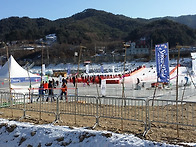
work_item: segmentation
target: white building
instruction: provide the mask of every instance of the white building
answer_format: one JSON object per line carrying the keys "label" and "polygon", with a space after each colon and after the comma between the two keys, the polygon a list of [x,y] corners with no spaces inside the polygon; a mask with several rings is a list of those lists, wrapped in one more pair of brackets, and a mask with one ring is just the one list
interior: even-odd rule
{"label": "white building", "polygon": [[150,53],[149,48],[145,45],[136,45],[135,41],[134,43],[133,41],[131,44],[130,42],[130,46],[131,47],[127,48],[126,54],[127,52],[127,55],[149,55]]}
{"label": "white building", "polygon": [[50,34],[45,37],[46,38],[46,42],[49,44],[56,42],[57,40],[56,34]]}

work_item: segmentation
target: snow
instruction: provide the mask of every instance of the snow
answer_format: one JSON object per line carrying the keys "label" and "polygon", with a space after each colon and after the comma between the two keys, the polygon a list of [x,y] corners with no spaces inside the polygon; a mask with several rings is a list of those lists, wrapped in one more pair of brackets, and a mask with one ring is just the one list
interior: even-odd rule
{"label": "snow", "polygon": [[[53,124],[41,125],[36,125],[28,123],[12,121],[0,118],[0,147],[14,147],[21,146],[19,147],[36,146],[47,146],[58,147],[68,145],[66,146],[73,147],[77,146],[84,147],[111,147],[118,146],[131,147],[129,146],[139,147],[143,146],[148,147],[156,146],[157,147],[161,146],[162,147],[174,147],[179,145],[172,145],[164,143],[159,143],[141,139],[131,134],[119,134],[107,131],[100,131],[90,130],[83,128],[73,128],[66,126],[54,126]],[[196,146],[196,142],[195,144],[191,144],[192,146]],[[8,128],[16,128],[13,130]]]}
{"label": "snow", "polygon": [[[92,73],[97,73],[101,72],[101,66],[103,67],[104,71],[104,73],[111,72],[113,71],[113,65],[115,68],[115,72],[121,72],[122,74],[124,67],[124,63],[122,62],[115,63],[115,62],[113,63],[103,63],[99,64],[93,63],[89,64],[89,71]],[[78,64],[65,63],[66,64],[62,63],[55,65],[56,64],[51,64],[46,67],[46,73],[47,71],[56,70],[65,70],[67,71],[69,67],[71,71],[75,73],[77,72]],[[127,61],[125,65],[126,71],[132,70],[137,67],[140,66],[144,65],[149,68],[154,67],[156,67],[156,65],[155,61],[143,62],[137,61],[133,61],[129,62]],[[193,61],[189,58],[183,58],[180,60],[180,64],[183,66],[185,66],[185,65],[189,68],[191,68],[191,61]],[[41,72],[41,67],[37,66],[35,66],[29,70],[33,73],[37,73]],[[173,59],[169,61],[170,65],[170,67],[174,67],[177,65],[177,61]],[[85,72],[86,71],[86,67],[82,62],[79,67],[79,69]]]}

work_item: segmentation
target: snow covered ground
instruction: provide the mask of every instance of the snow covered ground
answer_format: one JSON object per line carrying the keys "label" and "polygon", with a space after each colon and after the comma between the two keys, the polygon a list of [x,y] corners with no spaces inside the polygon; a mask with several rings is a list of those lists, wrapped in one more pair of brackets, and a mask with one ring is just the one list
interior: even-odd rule
{"label": "snow covered ground", "polygon": [[[18,147],[16,146],[25,147],[51,146],[54,147],[67,146],[74,147],[78,146],[83,147],[108,147],[121,146],[128,147],[132,146],[137,147],[150,147],[154,146],[159,147],[169,147],[180,146],[178,145],[172,145],[164,143],[159,143],[141,139],[133,135],[127,134],[118,134],[106,131],[100,131],[90,130],[83,128],[73,128],[66,126],[55,126],[51,124],[45,125],[36,125],[28,123],[23,123],[14,121],[10,121],[5,119],[0,119],[0,146],[3,147]],[[196,146],[196,142],[195,144],[187,144],[192,146]]]}

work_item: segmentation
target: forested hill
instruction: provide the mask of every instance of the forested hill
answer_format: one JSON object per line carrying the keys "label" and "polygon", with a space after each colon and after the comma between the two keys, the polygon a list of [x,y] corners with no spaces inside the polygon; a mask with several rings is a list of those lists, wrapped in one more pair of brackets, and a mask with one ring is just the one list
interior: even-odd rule
{"label": "forested hill", "polygon": [[184,24],[192,28],[196,29],[196,15],[184,15],[186,16],[174,17],[165,17],[168,19],[175,21],[179,23]]}
{"label": "forested hill", "polygon": [[[142,37],[146,37],[148,44],[152,39],[154,44],[166,42],[166,41],[170,43],[170,46],[175,46],[176,42],[180,43],[182,45],[195,45],[196,37],[196,33],[195,16],[186,16],[175,18],[170,17],[151,20],[143,19],[135,19],[131,18],[121,15],[116,15],[103,11],[96,10],[92,9],[87,9],[70,17],[66,18],[59,19],[54,21],[42,18],[33,19],[26,17],[18,18],[20,17],[12,17],[5,19],[0,20],[0,41],[4,41],[29,40],[33,41],[37,39],[41,38],[49,34],[55,33],[57,36],[58,43],[63,44],[79,45],[80,44],[88,46],[96,44],[110,42],[111,48],[117,45],[123,41],[136,41]],[[189,24],[185,25],[186,21]]]}

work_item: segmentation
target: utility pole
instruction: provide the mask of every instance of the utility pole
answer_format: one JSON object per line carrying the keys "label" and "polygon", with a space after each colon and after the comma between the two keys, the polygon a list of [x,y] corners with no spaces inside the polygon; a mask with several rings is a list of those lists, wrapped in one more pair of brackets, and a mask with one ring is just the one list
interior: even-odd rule
{"label": "utility pole", "polygon": [[153,40],[151,38],[151,40],[150,53],[150,60],[152,60],[152,54],[153,44]]}
{"label": "utility pole", "polygon": [[124,60],[124,64],[123,75],[122,79],[123,77],[122,86],[122,96],[121,109],[121,128],[123,131],[123,100],[125,104],[125,88],[124,83],[125,73],[125,69],[126,57],[126,53],[127,47],[131,46],[125,43],[123,43],[125,51]]}
{"label": "utility pole", "polygon": [[78,64],[77,72],[76,77],[77,75],[76,79],[76,83],[75,87],[76,85],[75,90],[75,125],[76,123],[76,106],[77,102],[76,95],[78,98],[78,83],[79,69],[80,61],[82,52],[82,48],[83,49],[87,47],[81,46],[80,47],[79,55]]}
{"label": "utility pole", "polygon": [[177,130],[177,137],[179,137],[179,133],[178,120],[178,78],[179,80],[178,76],[179,72],[179,68],[178,64],[179,66],[180,54],[180,49],[183,47],[188,47],[188,48],[191,46],[181,46],[177,43],[176,49],[177,48],[178,49],[178,53],[177,64],[177,71],[176,86],[176,116]]}
{"label": "utility pole", "polygon": [[42,43],[42,50],[41,63],[41,82],[42,84],[43,76],[43,66],[42,68],[43,64],[43,41]]}
{"label": "utility pole", "polygon": [[9,52],[8,47],[3,41],[3,43],[5,47],[7,56],[8,66],[9,80],[8,79],[9,83],[9,91],[11,95],[11,85],[10,72],[10,65],[11,61],[10,63],[11,59],[11,57],[9,60]]}
{"label": "utility pole", "polygon": [[47,54],[48,66],[50,62],[49,61],[49,50],[47,46]]}

